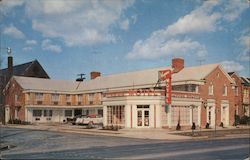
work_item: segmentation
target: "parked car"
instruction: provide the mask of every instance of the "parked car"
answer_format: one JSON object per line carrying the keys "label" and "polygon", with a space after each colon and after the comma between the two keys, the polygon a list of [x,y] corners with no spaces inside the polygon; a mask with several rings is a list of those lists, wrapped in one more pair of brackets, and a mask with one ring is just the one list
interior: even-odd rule
{"label": "parked car", "polygon": [[75,125],[76,119],[80,117],[85,116],[86,115],[78,115],[72,118],[67,118],[67,123],[72,123],[72,125]]}
{"label": "parked car", "polygon": [[80,125],[88,125],[89,128],[91,128],[97,125],[102,125],[103,123],[103,118],[101,116],[95,115],[83,115],[77,118],[76,119],[75,124]]}

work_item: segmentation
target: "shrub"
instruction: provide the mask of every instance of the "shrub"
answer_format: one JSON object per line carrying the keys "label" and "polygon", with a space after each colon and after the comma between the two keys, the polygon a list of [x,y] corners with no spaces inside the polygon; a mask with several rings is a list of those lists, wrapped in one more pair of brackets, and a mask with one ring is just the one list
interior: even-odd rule
{"label": "shrub", "polygon": [[194,130],[196,129],[196,126],[194,122],[193,121],[191,129]]}
{"label": "shrub", "polygon": [[236,125],[240,124],[240,116],[239,115],[235,115],[235,119],[234,126],[238,126]]}
{"label": "shrub", "polygon": [[250,124],[250,117],[246,116],[245,116],[241,117],[241,118],[239,122],[241,124]]}
{"label": "shrub", "polygon": [[206,123],[206,124],[205,128],[208,129],[209,129],[209,123]]}
{"label": "shrub", "polygon": [[176,127],[176,130],[181,130],[181,127],[179,122]]}
{"label": "shrub", "polygon": [[222,121],[220,124],[220,127],[224,128],[224,125]]}

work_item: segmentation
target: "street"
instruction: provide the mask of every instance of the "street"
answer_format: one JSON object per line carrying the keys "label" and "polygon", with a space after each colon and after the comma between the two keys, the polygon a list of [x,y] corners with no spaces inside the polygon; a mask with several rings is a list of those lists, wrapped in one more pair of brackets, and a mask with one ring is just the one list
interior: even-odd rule
{"label": "street", "polygon": [[1,146],[11,145],[11,149],[3,150],[1,152],[1,159],[203,159],[246,159],[249,155],[249,138],[216,139],[176,141],[159,140],[139,139],[118,137],[106,136],[96,136],[68,133],[64,133],[44,131],[9,128],[1,128]]}

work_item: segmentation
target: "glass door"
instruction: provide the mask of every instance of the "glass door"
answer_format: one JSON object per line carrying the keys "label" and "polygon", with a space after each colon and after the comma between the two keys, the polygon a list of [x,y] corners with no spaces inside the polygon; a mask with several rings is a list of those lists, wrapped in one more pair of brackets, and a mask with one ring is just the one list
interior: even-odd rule
{"label": "glass door", "polygon": [[140,127],[149,127],[149,109],[138,109],[137,112],[137,126]]}

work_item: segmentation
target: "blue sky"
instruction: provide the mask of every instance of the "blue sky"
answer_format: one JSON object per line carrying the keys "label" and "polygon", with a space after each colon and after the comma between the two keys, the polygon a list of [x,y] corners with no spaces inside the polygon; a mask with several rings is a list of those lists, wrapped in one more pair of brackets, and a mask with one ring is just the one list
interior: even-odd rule
{"label": "blue sky", "polygon": [[108,0],[104,1],[84,0],[3,0],[0,2],[1,60],[1,69],[7,66],[6,58],[7,56],[5,48],[11,47],[14,60],[14,64],[20,64],[37,59],[48,73],[52,79],[60,79],[73,80],[77,78],[77,74],[84,72],[89,79],[89,72],[94,71],[99,71],[104,75],[116,73],[170,65],[172,57],[183,57],[185,60],[185,66],[192,66],[199,65],[200,61],[204,64],[219,63],[223,65],[227,71],[235,71],[244,76],[249,76],[250,51],[250,3],[246,0],[205,1],[201,0],[148,0],[128,1]]}

